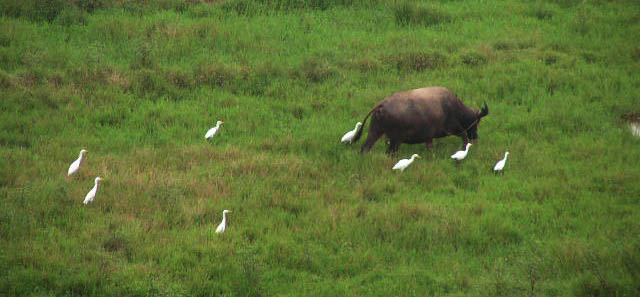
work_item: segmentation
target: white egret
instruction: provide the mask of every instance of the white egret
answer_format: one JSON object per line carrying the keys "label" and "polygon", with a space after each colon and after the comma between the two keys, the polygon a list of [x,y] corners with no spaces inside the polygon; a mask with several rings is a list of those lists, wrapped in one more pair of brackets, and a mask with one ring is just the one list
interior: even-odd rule
{"label": "white egret", "polygon": [[358,121],[354,129],[354,130],[348,132],[341,138],[341,142],[344,143],[352,143],[353,139],[356,134],[358,130],[362,125],[362,123]]}
{"label": "white egret", "polygon": [[401,172],[405,171],[403,170],[408,167],[415,159],[415,158],[419,158],[421,157],[417,154],[413,154],[410,159],[402,159],[397,162],[393,167],[392,169],[395,170],[400,170]]}
{"label": "white egret", "polygon": [[205,135],[205,139],[207,139],[211,138],[216,134],[219,129],[221,124],[225,124],[224,123],[223,121],[217,121],[216,126],[208,130]]}
{"label": "white egret", "polygon": [[502,160],[498,161],[494,167],[494,172],[501,172],[503,169],[507,160],[507,157],[509,153],[508,151],[506,152],[505,153],[504,157]]}
{"label": "white egret", "polygon": [[226,227],[226,214],[232,212],[229,210],[224,210],[223,213],[223,218],[221,222],[218,226],[215,232],[218,233],[222,233],[225,231]]}
{"label": "white egret", "polygon": [[456,160],[456,164],[457,164],[467,156],[469,148],[472,144],[468,142],[464,151],[458,151],[454,154],[451,157],[451,158]]}
{"label": "white egret", "polygon": [[80,152],[78,159],[75,160],[70,166],[68,170],[68,176],[69,176],[77,172],[84,158],[84,155],[89,152],[83,148]]}
{"label": "white egret", "polygon": [[87,194],[83,202],[85,205],[93,201],[96,195],[98,188],[99,182],[104,180],[100,177],[96,177],[94,186]]}

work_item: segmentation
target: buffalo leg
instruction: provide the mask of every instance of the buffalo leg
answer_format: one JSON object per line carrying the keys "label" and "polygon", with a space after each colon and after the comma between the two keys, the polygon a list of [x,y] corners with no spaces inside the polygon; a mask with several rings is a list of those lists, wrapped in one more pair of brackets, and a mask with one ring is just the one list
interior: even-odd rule
{"label": "buffalo leg", "polygon": [[432,144],[433,139],[429,139],[425,142],[425,147],[426,145],[427,149],[432,149],[433,147],[433,142]]}
{"label": "buffalo leg", "polygon": [[389,155],[394,155],[397,153],[399,146],[401,142],[396,140],[390,139],[390,143],[389,145],[386,153]]}
{"label": "buffalo leg", "polygon": [[368,152],[371,148],[376,142],[383,134],[383,132],[379,129],[375,123],[376,122],[373,122],[370,127],[367,137],[367,138],[361,149],[361,153],[363,153]]}

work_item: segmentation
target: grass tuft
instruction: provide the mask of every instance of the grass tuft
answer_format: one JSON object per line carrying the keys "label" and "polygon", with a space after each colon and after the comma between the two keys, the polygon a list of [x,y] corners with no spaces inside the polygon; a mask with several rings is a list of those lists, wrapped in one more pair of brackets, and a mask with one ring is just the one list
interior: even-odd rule
{"label": "grass tuft", "polygon": [[215,62],[205,62],[198,65],[195,71],[196,82],[200,84],[204,84],[213,86],[224,87],[239,79],[241,73],[239,69],[235,67],[230,66],[223,63]]}
{"label": "grass tuft", "polygon": [[75,6],[68,6],[63,9],[60,12],[53,21],[53,23],[63,26],[80,25],[86,25],[87,21],[86,12]]}
{"label": "grass tuft", "polygon": [[555,11],[555,10],[550,7],[547,7],[543,5],[536,5],[531,11],[531,15],[537,19],[543,21],[547,21],[551,20],[556,12]]}
{"label": "grass tuft", "polygon": [[395,66],[398,71],[414,71],[419,72],[427,70],[431,70],[447,66],[447,57],[438,52],[406,52],[404,53],[396,54],[391,56],[386,59],[389,63]]}
{"label": "grass tuft", "polygon": [[7,89],[11,88],[15,86],[15,82],[16,78],[13,76],[0,69],[0,88],[3,89]]}
{"label": "grass tuft", "polygon": [[631,57],[634,62],[639,63],[640,63],[640,46],[636,47],[631,50]]}
{"label": "grass tuft", "polygon": [[460,55],[461,62],[466,65],[471,67],[484,65],[487,64],[488,59],[486,55],[484,53],[476,51],[470,51]]}
{"label": "grass tuft", "polygon": [[452,22],[453,18],[448,14],[434,7],[422,7],[417,5],[412,2],[403,2],[396,5],[393,9],[396,24],[402,26],[414,25],[427,26],[433,26]]}
{"label": "grass tuft", "polygon": [[296,71],[296,75],[309,81],[313,83],[320,83],[335,75],[337,72],[326,60],[319,58],[306,58],[302,63]]}

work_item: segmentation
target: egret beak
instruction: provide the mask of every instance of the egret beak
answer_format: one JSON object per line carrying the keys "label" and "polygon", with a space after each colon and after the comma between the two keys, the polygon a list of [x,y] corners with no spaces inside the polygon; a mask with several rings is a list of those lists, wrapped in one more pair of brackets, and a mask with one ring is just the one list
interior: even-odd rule
{"label": "egret beak", "polygon": [[233,211],[229,210],[228,209],[228,213],[231,213]]}

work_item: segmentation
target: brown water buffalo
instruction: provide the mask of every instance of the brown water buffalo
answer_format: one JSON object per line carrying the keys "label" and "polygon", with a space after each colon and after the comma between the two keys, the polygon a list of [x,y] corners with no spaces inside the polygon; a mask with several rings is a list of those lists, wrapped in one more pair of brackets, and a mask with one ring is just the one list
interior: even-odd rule
{"label": "brown water buffalo", "polygon": [[[387,152],[389,154],[395,153],[402,142],[411,144],[424,143],[430,147],[433,138],[438,138],[450,135],[459,135],[463,140],[463,146],[470,141],[477,138],[477,127],[482,117],[486,116],[489,112],[486,102],[480,111],[465,106],[454,93],[443,87],[426,87],[392,94],[376,104],[363,120],[364,125],[371,114],[372,119],[367,139],[360,152],[367,152],[382,135],[386,134],[390,142]],[[352,142],[358,141],[364,128],[359,128]]]}

